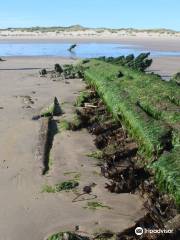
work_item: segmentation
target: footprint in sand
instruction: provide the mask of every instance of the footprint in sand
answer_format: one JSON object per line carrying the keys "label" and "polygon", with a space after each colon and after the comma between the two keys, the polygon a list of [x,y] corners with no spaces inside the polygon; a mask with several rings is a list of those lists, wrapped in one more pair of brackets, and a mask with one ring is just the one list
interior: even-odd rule
{"label": "footprint in sand", "polygon": [[32,105],[35,103],[31,96],[27,95],[18,95],[20,96],[15,96],[13,97],[19,98],[23,99],[22,100],[23,105],[22,108],[32,108]]}

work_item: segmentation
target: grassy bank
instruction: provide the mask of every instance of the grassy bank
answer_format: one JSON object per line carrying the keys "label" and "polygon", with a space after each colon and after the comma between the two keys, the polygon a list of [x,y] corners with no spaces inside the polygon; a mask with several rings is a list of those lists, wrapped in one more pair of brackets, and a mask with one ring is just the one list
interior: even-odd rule
{"label": "grassy bank", "polygon": [[155,176],[158,184],[161,189],[169,192],[174,198],[179,206],[180,204],[180,161],[178,158],[180,154],[180,114],[179,110],[180,100],[180,90],[175,82],[164,82],[160,77],[153,74],[147,74],[132,70],[122,66],[118,66],[96,60],[91,60],[85,63],[86,69],[85,74],[85,78],[88,83],[96,88],[97,91],[104,101],[116,119],[121,121],[126,127],[129,132],[136,140],[139,145],[139,152],[145,159],[141,164],[153,168],[155,172]]}

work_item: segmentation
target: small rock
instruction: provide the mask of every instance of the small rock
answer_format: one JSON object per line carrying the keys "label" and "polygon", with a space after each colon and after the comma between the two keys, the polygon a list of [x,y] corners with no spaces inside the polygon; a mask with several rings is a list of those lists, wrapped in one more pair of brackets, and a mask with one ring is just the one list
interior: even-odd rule
{"label": "small rock", "polygon": [[40,76],[45,76],[47,74],[47,70],[46,69],[42,69],[39,73],[40,73]]}

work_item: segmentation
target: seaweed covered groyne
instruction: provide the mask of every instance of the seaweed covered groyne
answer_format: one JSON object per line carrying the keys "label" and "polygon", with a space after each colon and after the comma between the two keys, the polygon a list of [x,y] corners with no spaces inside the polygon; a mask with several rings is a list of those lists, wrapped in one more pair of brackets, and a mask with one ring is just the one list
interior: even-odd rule
{"label": "seaweed covered groyne", "polygon": [[141,160],[138,164],[146,168],[154,173],[155,179],[157,184],[161,190],[169,193],[175,201],[178,207],[180,206],[180,120],[180,89],[176,82],[172,81],[168,82],[163,81],[160,76],[151,73],[149,74],[135,70],[125,66],[113,64],[98,60],[92,59],[93,60],[84,61],[83,65],[85,68],[84,74],[86,82],[96,89],[99,95],[107,106],[108,110],[113,114],[114,118],[122,123],[126,128],[128,132],[138,143],[139,155],[141,155]]}

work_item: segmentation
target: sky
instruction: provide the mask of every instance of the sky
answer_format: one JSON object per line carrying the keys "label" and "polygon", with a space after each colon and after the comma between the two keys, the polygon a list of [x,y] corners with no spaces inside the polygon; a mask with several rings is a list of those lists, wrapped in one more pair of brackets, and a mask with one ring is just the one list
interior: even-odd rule
{"label": "sky", "polygon": [[79,24],[88,27],[98,27],[121,28],[129,28],[129,27],[142,29],[145,28],[165,28],[177,30],[180,30],[180,0],[28,0],[0,0],[0,28],[17,27],[47,26],[67,26]]}

